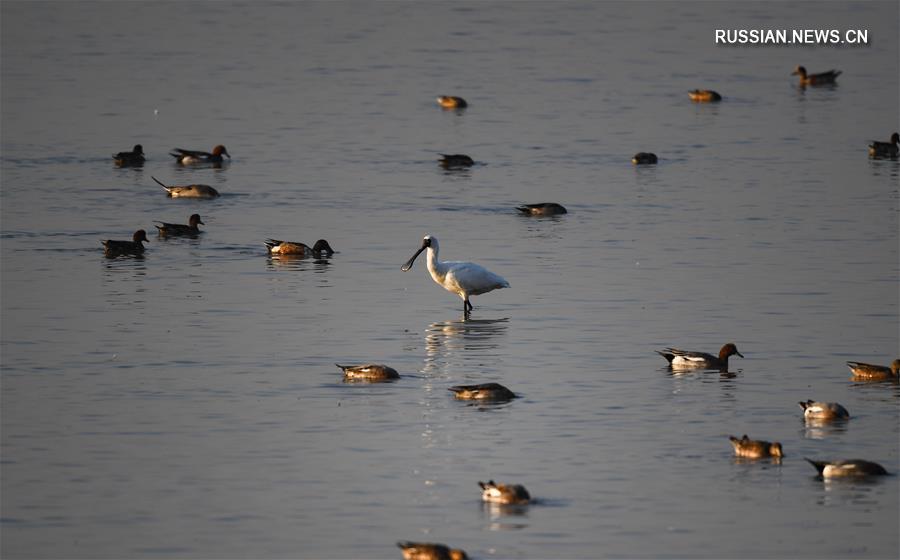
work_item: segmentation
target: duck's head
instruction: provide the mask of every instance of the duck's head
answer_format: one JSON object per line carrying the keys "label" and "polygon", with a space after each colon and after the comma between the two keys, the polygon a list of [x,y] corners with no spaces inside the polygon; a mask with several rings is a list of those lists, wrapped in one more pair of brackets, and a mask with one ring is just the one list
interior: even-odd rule
{"label": "duck's head", "polygon": [[892,144],[896,144],[900,143],[900,133],[894,132],[896,133],[893,133],[890,139],[890,143]]}
{"label": "duck's head", "polygon": [[313,245],[313,253],[323,253],[328,256],[332,255],[335,252],[326,240],[320,239]]}
{"label": "duck's head", "polygon": [[744,359],[744,357],[738,350],[734,343],[726,343],[721,349],[719,353],[719,359],[725,359],[732,355],[737,355]]}
{"label": "duck's head", "polygon": [[776,457],[780,458],[784,457],[782,446],[779,442],[770,443],[769,452],[772,457]]}
{"label": "duck's head", "polygon": [[143,241],[149,243],[149,240],[146,235],[146,231],[142,229],[138,229],[133,235],[133,242],[139,242]]}
{"label": "duck's head", "polygon": [[892,373],[895,377],[899,375],[900,375],[900,359],[895,359],[891,364],[890,368]]}
{"label": "duck's head", "polygon": [[807,75],[807,71],[804,66],[800,65],[798,65],[792,73],[791,75],[798,75],[802,78],[805,78]]}
{"label": "duck's head", "polygon": [[133,149],[133,153],[143,155],[143,149],[141,144],[136,144]]}
{"label": "duck's head", "polygon": [[224,155],[230,158],[231,158],[230,154],[228,153],[226,148],[222,145],[218,145],[213,148],[213,150],[212,154],[215,156],[220,156]]}
{"label": "duck's head", "polygon": [[189,219],[189,224],[191,227],[195,227],[199,224],[201,225],[205,225],[204,222],[203,223],[199,214],[192,214]]}

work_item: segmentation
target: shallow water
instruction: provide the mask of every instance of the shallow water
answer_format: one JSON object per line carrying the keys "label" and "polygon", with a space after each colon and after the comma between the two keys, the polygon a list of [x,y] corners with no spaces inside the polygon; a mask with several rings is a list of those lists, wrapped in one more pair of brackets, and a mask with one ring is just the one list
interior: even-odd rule
{"label": "shallow water", "polygon": [[[446,541],[476,557],[553,558],[634,557],[897,557],[898,476],[869,483],[823,483],[802,458],[868,458],[900,473],[898,385],[852,383],[846,359],[888,364],[898,349],[898,161],[870,161],[864,147],[899,127],[897,3],[649,3],[307,3],[217,3],[198,13],[155,3],[2,3],[2,12],[2,398],[2,556],[6,558],[397,558],[396,540]],[[440,238],[442,259],[475,261],[506,277],[512,288],[475,297],[471,319],[463,321],[461,300],[432,283],[422,257],[409,273],[399,270],[428,232]],[[712,29],[720,27],[868,28],[869,48],[715,47]],[[196,211],[207,225],[197,239],[159,239],[153,234],[143,259],[105,259],[98,240],[125,239],[154,220],[183,223]],[[712,352],[730,340],[742,351],[727,373],[671,373],[654,351],[669,345]],[[513,510],[482,506],[478,480],[524,483],[538,503]],[[328,259],[267,258],[263,241],[270,237],[307,242],[325,237],[338,252]],[[499,381],[522,397],[505,404],[475,405],[453,400],[448,386]],[[783,443],[783,464],[733,460],[728,434]],[[334,363],[388,363],[403,374],[394,384],[344,384]],[[222,142],[235,157],[221,169],[175,167],[169,148],[209,149]],[[841,401],[853,416],[845,425],[805,425],[798,400]],[[224,194],[214,201],[169,200],[150,175],[168,183],[207,183]],[[799,90],[789,73],[799,63],[814,71],[843,68],[837,87]],[[570,213],[545,220],[515,215],[517,203],[559,201]],[[142,142],[149,160],[143,169],[115,169],[108,155]],[[478,163],[470,170],[446,172],[435,163],[439,153],[469,153]],[[465,112],[441,111],[433,100],[437,94],[463,95],[471,105]],[[691,104],[686,90],[716,88],[726,99],[718,105]],[[628,160],[637,151],[656,151],[660,165],[636,168]]]}

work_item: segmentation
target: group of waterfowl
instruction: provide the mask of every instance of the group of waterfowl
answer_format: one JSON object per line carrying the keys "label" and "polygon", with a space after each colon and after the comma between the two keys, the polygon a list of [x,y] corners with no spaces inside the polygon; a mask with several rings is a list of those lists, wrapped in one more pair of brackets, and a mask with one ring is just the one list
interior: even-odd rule
{"label": "group of waterfowl", "polygon": [[[439,260],[439,245],[436,237],[427,234],[418,250],[400,269],[405,271],[410,269],[418,255],[427,250],[427,267],[434,281],[463,300],[464,317],[468,317],[473,307],[468,297],[510,286],[505,279],[474,263]],[[669,347],[657,352],[666,359],[672,370],[717,370],[727,373],[729,356],[744,357],[733,343],[727,343],[717,355]],[[807,459],[823,478],[844,477],[861,477],[889,474],[880,464],[864,460],[818,461]],[[405,560],[466,560],[469,556],[464,551],[441,544],[403,541],[397,543]],[[531,494],[521,485],[489,482],[478,482],[484,502],[506,506],[522,506],[532,502]],[[777,463],[785,456],[781,443],[750,439],[746,434],[740,438],[729,436],[735,456],[748,459],[769,459]],[[455,399],[499,403],[513,400],[517,395],[500,383],[449,386]],[[342,371],[344,382],[390,382],[400,378],[399,371],[386,365],[370,363],[359,365],[336,365]],[[335,253],[326,240],[320,238],[312,248],[302,243],[268,239],[264,242],[270,255],[329,256]],[[799,403],[808,422],[846,422],[851,416],[841,404],[808,400]],[[857,362],[847,362],[856,381],[897,381],[900,374],[900,358],[887,367]],[[231,158],[224,146],[218,145],[210,152],[176,149],[170,153],[180,165],[210,164],[221,165],[224,156]],[[139,255],[144,252],[143,242],[149,242],[142,228],[135,232],[131,241],[108,240],[103,242],[107,256]],[[214,198],[220,194],[209,185],[168,186],[153,177],[171,197]],[[191,214],[188,224],[155,223],[160,236],[200,234],[199,225],[204,225],[199,214]],[[799,75],[801,87],[833,84],[840,71],[810,74],[801,65],[792,74]],[[568,213],[559,203],[539,203],[516,206],[517,211],[530,216],[554,216]],[[871,157],[897,157],[900,135],[893,133],[890,142],[873,142],[870,146]],[[143,147],[139,144],[130,152],[121,152],[113,156],[116,166],[142,166],[145,161]],[[447,169],[468,168],[476,163],[466,154],[441,154],[440,165]],[[719,102],[723,96],[712,90],[693,90],[688,95],[693,102]],[[461,110],[469,106],[463,98],[454,96],[440,96],[437,103],[445,109]],[[659,161],[654,153],[640,152],[632,157],[633,164],[654,164]]]}

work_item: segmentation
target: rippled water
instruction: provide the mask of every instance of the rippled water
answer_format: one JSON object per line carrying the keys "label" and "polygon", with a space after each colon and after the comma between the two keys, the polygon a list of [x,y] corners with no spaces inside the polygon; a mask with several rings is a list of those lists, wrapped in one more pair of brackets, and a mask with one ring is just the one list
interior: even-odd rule
{"label": "rippled water", "polygon": [[[899,128],[897,3],[280,3],[1,3],[2,13],[2,472],[2,555],[6,558],[398,558],[397,540],[446,541],[477,558],[712,557],[897,557],[898,476],[869,483],[825,483],[802,458],[868,458],[900,473],[898,385],[852,383],[844,363],[848,359],[886,364],[898,356],[898,162],[868,160],[865,145]],[[472,317],[463,321],[461,300],[432,283],[422,258],[409,273],[399,270],[428,232],[440,238],[443,259],[476,261],[507,278],[512,288],[475,297]],[[715,47],[713,28],[868,28],[869,47]],[[184,223],[196,211],[206,224],[198,239],[151,239],[144,259],[105,259],[99,240],[125,238],[156,220]],[[669,345],[712,352],[730,340],[747,356],[733,359],[729,372],[672,373],[654,351]],[[483,507],[477,481],[490,479],[524,484],[538,501],[519,510]],[[339,253],[324,259],[270,259],[262,242],[269,237],[307,242],[325,237]],[[521,396],[508,404],[472,405],[451,399],[452,384],[500,381]],[[735,461],[727,436],[744,434],[783,443],[783,463]],[[403,374],[394,384],[344,384],[333,363],[388,363]],[[208,150],[222,142],[235,157],[223,168],[177,168],[165,152],[174,147]],[[842,402],[853,418],[841,426],[805,425],[796,402],[810,398]],[[214,201],[169,200],[150,177],[169,183],[207,183],[224,194]],[[843,69],[837,87],[799,90],[789,73],[796,66]],[[144,169],[115,169],[109,156],[140,141],[149,157]],[[561,202],[570,213],[545,220],[515,215],[515,204]],[[478,163],[470,170],[447,172],[435,163],[438,153],[469,153]],[[718,105],[692,105],[687,89],[716,88],[726,99]],[[471,105],[465,112],[442,111],[433,100],[439,94],[463,95]],[[628,161],[636,151],[656,151],[660,165],[636,168]]]}

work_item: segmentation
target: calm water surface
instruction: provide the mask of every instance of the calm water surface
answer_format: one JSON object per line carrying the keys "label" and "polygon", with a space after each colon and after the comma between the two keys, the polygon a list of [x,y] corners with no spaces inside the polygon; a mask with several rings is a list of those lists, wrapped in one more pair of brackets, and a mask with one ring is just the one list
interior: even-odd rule
{"label": "calm water surface", "polygon": [[[898,161],[869,161],[865,145],[898,129],[898,7],[896,3],[349,3],[54,3],[2,2],[2,341],[2,557],[7,558],[398,558],[397,539],[448,542],[477,558],[719,557],[898,557],[898,476],[864,484],[822,482],[803,458],[868,458],[900,473],[899,386],[852,383],[844,361],[887,363],[898,356]],[[512,288],[475,297],[472,319],[463,321],[461,300],[433,284],[421,259],[409,273],[399,269],[428,232],[440,238],[442,259],[477,261],[508,279]],[[868,28],[868,47],[715,47],[716,28]],[[145,259],[105,259],[98,241],[125,238],[156,220],[184,223],[196,211],[207,225],[199,239],[151,239]],[[654,350],[669,345],[713,352],[730,340],[743,352],[728,372],[671,373]],[[525,484],[539,502],[520,511],[483,507],[477,481],[491,479]],[[327,260],[267,258],[264,238],[326,240],[339,252]],[[500,381],[522,397],[505,405],[474,406],[452,400],[447,386]],[[735,462],[727,436],[744,434],[784,444],[783,464]],[[403,373],[396,383],[344,385],[334,362],[385,362]],[[234,157],[223,169],[178,169],[165,152],[174,147],[207,150],[221,142]],[[810,398],[842,402],[854,417],[843,426],[806,426],[796,402]],[[845,71],[834,88],[799,90],[789,74],[796,65]],[[150,175],[170,184],[206,183],[224,194],[214,202],[168,199]],[[512,206],[545,200],[563,203],[571,213],[551,220],[519,217]],[[108,156],[140,142],[149,157],[144,169],[116,169]],[[479,164],[450,174],[435,164],[438,153],[469,153]],[[463,95],[471,104],[464,113],[441,111],[433,100],[439,94]],[[717,105],[692,105],[685,91],[713,87],[726,97]],[[660,165],[636,169],[628,160],[637,151],[656,151]]]}

